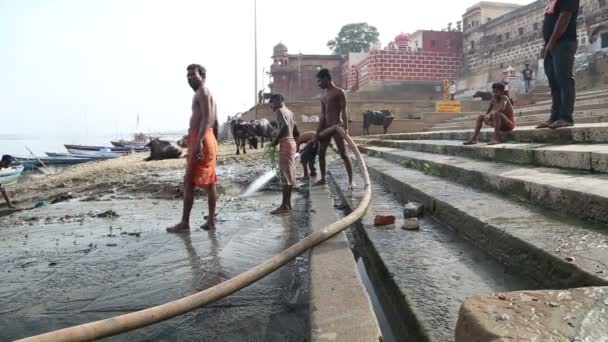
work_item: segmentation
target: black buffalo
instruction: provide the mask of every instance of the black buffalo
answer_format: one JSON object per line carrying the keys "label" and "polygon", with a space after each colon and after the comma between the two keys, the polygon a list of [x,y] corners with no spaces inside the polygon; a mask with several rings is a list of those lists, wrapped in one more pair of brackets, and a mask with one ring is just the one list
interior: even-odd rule
{"label": "black buffalo", "polygon": [[259,120],[252,120],[249,122],[250,124],[252,134],[256,136],[261,138],[261,147],[264,148],[264,140],[271,141],[272,139],[274,130],[277,129],[277,122],[271,122],[264,118]]}
{"label": "black buffalo", "polygon": [[369,110],[363,113],[363,129],[365,135],[369,134],[369,129],[370,125],[378,125],[383,127],[384,134],[386,134],[390,125],[393,122],[394,118],[389,110],[374,111]]}
{"label": "black buffalo", "polygon": [[492,99],[493,95],[493,93],[491,92],[487,92],[477,91],[473,96],[473,98],[481,98],[482,101],[489,101]]}
{"label": "black buffalo", "polygon": [[246,145],[250,139],[250,138],[255,137],[254,131],[251,123],[240,119],[233,119],[230,124],[231,133],[235,142],[237,148],[236,153],[238,156],[240,153],[241,148],[246,155]]}
{"label": "black buffalo", "polygon": [[150,141],[145,147],[150,148],[150,156],[144,160],[148,161],[157,160],[172,159],[176,159],[181,157],[182,153],[182,149],[175,143],[155,138]]}

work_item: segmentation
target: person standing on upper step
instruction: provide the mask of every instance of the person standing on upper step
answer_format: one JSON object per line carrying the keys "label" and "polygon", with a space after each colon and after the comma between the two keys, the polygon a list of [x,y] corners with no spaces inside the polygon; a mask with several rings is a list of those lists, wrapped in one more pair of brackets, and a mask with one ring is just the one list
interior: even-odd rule
{"label": "person standing on upper step", "polygon": [[543,26],[543,34],[545,45],[540,55],[544,60],[544,68],[551,88],[552,102],[551,115],[548,121],[538,126],[537,128],[549,128],[554,129],[573,126],[574,122],[573,116],[575,97],[575,81],[573,75],[574,56],[577,50],[577,19],[579,11],[579,0],[550,0],[546,8]]}
{"label": "person standing on upper step", "polygon": [[328,69],[321,69],[316,76],[318,85],[324,92],[321,101],[321,112],[317,134],[313,141],[319,143],[319,162],[321,178],[315,185],[324,185],[327,183],[326,176],[326,154],[332,138],[334,141],[339,154],[344,163],[348,177],[350,190],[354,188],[352,165],[346,151],[345,142],[343,137],[339,133],[335,132],[331,136],[325,137],[319,137],[319,134],[325,130],[337,126],[341,126],[348,135],[349,122],[347,114],[347,105],[346,96],[344,90],[335,85]]}
{"label": "person standing on upper step", "polygon": [[529,93],[531,85],[531,82],[533,78],[533,73],[534,73],[533,69],[531,69],[529,64],[527,63],[526,62],[524,70],[522,72],[524,83],[524,93],[527,94]]}
{"label": "person standing on upper step", "polygon": [[494,95],[486,114],[479,115],[474,132],[470,138],[463,143],[465,145],[472,145],[477,144],[477,138],[484,123],[489,126],[494,127],[494,136],[488,145],[495,145],[500,143],[500,132],[511,132],[515,127],[514,111],[513,110],[512,104],[505,91],[505,86],[503,82],[493,83],[492,90]]}

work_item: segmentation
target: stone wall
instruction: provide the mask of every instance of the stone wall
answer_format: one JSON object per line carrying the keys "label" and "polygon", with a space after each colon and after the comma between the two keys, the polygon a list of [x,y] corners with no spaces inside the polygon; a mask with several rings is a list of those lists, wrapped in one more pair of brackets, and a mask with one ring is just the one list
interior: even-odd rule
{"label": "stone wall", "polygon": [[[535,71],[535,77],[538,82],[545,82],[544,70],[539,55],[544,43],[542,36],[542,27],[544,16],[545,2],[540,0],[516,9],[502,16],[483,24],[465,35],[464,65],[458,76],[457,88],[461,91],[468,90],[472,91],[489,89],[491,83],[502,80],[504,70],[510,66],[516,69],[516,74],[520,79],[511,86],[514,91],[521,90],[521,71],[526,63],[530,64]],[[598,33],[602,31],[608,21],[608,7],[602,6],[599,0],[580,0],[581,11],[578,23],[579,47],[579,53],[583,53],[589,50],[589,41],[597,38]]]}

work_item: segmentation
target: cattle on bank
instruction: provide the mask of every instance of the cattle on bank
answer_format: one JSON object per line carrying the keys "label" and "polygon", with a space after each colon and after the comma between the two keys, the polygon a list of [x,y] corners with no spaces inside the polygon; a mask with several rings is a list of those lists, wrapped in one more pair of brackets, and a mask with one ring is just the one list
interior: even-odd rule
{"label": "cattle on bank", "polygon": [[392,123],[394,119],[390,111],[386,110],[376,111],[369,110],[363,113],[363,130],[364,135],[369,135],[369,127],[372,125],[376,125],[383,126],[383,131],[385,135],[388,131],[388,129]]}

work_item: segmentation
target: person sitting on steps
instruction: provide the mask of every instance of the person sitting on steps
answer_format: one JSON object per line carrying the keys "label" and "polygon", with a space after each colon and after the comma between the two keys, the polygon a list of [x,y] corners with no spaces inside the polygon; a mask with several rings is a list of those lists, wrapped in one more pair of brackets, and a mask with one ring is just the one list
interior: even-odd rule
{"label": "person sitting on steps", "polygon": [[484,123],[489,126],[494,127],[494,135],[489,144],[490,145],[500,144],[500,132],[510,132],[515,128],[515,124],[513,108],[511,102],[505,93],[505,87],[504,83],[501,82],[492,84],[493,96],[489,108],[485,114],[480,115],[477,119],[474,134],[462,144],[467,145],[472,145],[477,144],[477,138]]}

